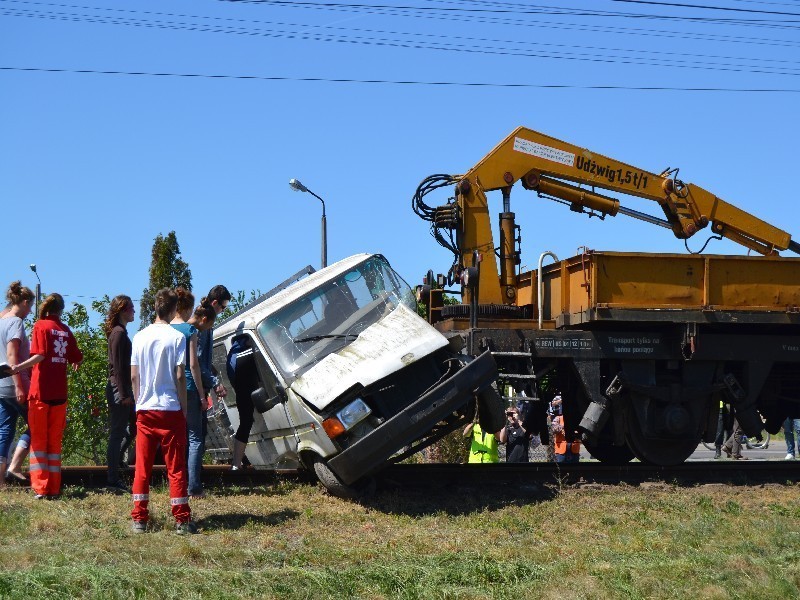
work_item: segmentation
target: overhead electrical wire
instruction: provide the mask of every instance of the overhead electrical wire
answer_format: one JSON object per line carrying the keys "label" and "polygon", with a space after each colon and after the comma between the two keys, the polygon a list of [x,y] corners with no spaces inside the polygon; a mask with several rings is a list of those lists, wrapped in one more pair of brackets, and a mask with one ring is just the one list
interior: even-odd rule
{"label": "overhead electrical wire", "polygon": [[[70,21],[80,21],[163,29],[182,30],[291,39],[299,38],[330,42],[458,52],[477,54],[591,62],[599,63],[722,71],[728,72],[792,76],[800,75],[800,67],[785,66],[794,62],[774,60],[769,62],[785,62],[779,66],[759,66],[718,62],[703,62],[671,58],[651,57],[608,55],[599,55],[595,52],[585,53],[560,50],[547,50],[529,51],[503,47],[497,48],[489,47],[477,48],[470,44],[456,44],[438,41],[440,37],[436,36],[437,41],[413,41],[393,39],[384,37],[342,36],[312,32],[279,32],[230,27],[226,28],[168,21],[156,21],[113,16],[93,15],[22,9],[0,9],[0,14]],[[602,49],[607,52],[632,52],[624,49]],[[755,60],[745,58],[719,57],[725,60]],[[573,47],[565,45],[550,44],[551,47]],[[401,33],[391,32],[395,35],[408,35]],[[597,50],[596,46],[587,49]],[[689,55],[693,60],[698,57]],[[500,43],[516,43],[506,41]]]}
{"label": "overhead electrical wire", "polygon": [[550,84],[478,82],[436,81],[372,79],[269,76],[190,73],[81,69],[46,68],[41,67],[0,66],[0,71],[82,74],[161,77],[208,79],[302,82],[393,85],[412,86],[500,88],[610,90],[631,91],[719,92],[734,93],[786,93],[793,94],[800,93],[800,88],[746,88],[712,87],[646,86]]}
{"label": "overhead electrical wire", "polygon": [[[488,23],[519,27],[534,27],[539,29],[569,30],[582,32],[605,33],[619,35],[641,36],[667,38],[676,38],[682,40],[693,39],[697,41],[710,41],[724,43],[786,47],[800,46],[800,40],[782,40],[770,38],[740,36],[721,34],[665,30],[656,30],[648,28],[616,27],[553,21],[522,22],[517,20]],[[322,28],[319,26],[306,24],[298,25],[279,22],[212,16],[187,15],[171,13],[102,7],[78,6],[60,3],[52,3],[27,0],[0,0],[4,3],[79,9],[84,10],[109,11],[121,13],[138,13],[147,15],[186,18],[194,18],[207,20],[275,25],[283,25]],[[486,24],[486,20],[477,20],[473,18],[457,19],[472,23]],[[426,14],[427,19],[445,18]],[[367,30],[353,29],[357,31],[373,31]],[[454,20],[452,16],[447,20]],[[345,30],[353,28],[340,28]]]}
{"label": "overhead electrical wire", "polygon": [[752,9],[747,9],[732,7],[725,7],[704,5],[648,0],[610,0],[613,2],[634,4],[663,6],[679,8],[690,8],[707,10],[735,12],[755,14],[768,14],[780,16],[793,16],[800,17],[800,13],[787,12],[783,11],[771,11]]}
{"label": "overhead electrical wire", "polygon": [[372,14],[388,14],[414,16],[430,13],[455,14],[474,14],[489,15],[494,14],[528,16],[532,15],[579,16],[649,20],[664,20],[674,22],[680,22],[781,28],[788,23],[800,23],[800,21],[768,19],[735,19],[679,15],[669,15],[583,9],[576,9],[545,5],[517,5],[512,8],[471,8],[457,7],[419,6],[400,4],[372,4],[329,2],[310,2],[298,0],[217,0],[235,4],[255,4],[273,7],[339,11]]}

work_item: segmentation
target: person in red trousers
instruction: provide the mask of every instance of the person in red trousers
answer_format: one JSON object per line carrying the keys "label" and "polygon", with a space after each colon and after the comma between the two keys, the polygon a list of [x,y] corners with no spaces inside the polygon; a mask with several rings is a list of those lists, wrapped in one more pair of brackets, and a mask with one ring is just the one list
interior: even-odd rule
{"label": "person in red trousers", "polygon": [[69,327],[60,321],[65,305],[61,294],[53,293],[46,297],[39,309],[40,318],[33,326],[30,358],[14,367],[15,374],[33,366],[28,401],[28,418],[31,438],[30,467],[31,486],[38,499],[55,499],[61,494],[61,455],[63,435],[66,424],[67,400],[67,367],[69,362],[76,371],[82,361],[83,356]]}
{"label": "person in red trousers", "polygon": [[186,337],[170,325],[177,313],[178,295],[172,290],[165,288],[157,292],[155,299],[156,320],[153,324],[138,332],[132,340],[131,378],[137,416],[136,461],[133,488],[132,528],[135,533],[146,533],[149,516],[149,489],[153,463],[160,445],[163,454],[169,482],[171,507],[178,534],[197,533],[197,528],[191,517],[188,493],[187,456],[187,428],[186,424],[187,402],[185,371],[187,360]]}

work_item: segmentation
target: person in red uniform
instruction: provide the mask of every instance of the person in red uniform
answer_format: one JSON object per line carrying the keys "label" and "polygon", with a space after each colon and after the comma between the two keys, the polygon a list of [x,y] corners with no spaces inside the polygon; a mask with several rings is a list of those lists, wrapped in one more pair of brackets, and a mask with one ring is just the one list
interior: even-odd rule
{"label": "person in red uniform", "polygon": [[58,497],[61,491],[61,456],[63,435],[66,423],[67,399],[67,366],[69,362],[76,371],[82,361],[83,356],[71,331],[60,319],[65,306],[61,294],[53,293],[46,297],[39,309],[40,318],[33,326],[30,358],[14,367],[15,373],[33,366],[28,399],[29,412],[28,417],[31,436],[30,470],[31,486],[38,499],[50,499]]}

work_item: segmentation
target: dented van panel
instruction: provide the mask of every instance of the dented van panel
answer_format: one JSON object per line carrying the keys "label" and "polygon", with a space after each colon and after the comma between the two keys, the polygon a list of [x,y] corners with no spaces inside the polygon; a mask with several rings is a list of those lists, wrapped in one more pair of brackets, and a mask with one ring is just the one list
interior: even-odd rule
{"label": "dented van panel", "polygon": [[403,304],[398,309],[363,331],[356,340],[340,351],[331,354],[291,384],[291,388],[318,409],[323,409],[343,393],[355,385],[366,387],[448,345],[447,339]]}
{"label": "dented van panel", "polygon": [[363,254],[345,259],[280,290],[266,295],[215,328],[213,361],[229,392],[210,420],[209,451],[219,459],[229,458],[233,446],[232,437],[239,420],[235,391],[226,378],[226,359],[234,338],[247,335],[260,385],[252,395],[257,410],[245,453],[256,468],[311,468],[332,493],[346,496],[368,475],[397,458],[419,450],[472,418],[476,408],[502,421],[502,403],[491,386],[497,376],[494,361],[488,353],[477,359],[453,352],[446,338],[416,314],[416,302],[410,288],[381,255]]}

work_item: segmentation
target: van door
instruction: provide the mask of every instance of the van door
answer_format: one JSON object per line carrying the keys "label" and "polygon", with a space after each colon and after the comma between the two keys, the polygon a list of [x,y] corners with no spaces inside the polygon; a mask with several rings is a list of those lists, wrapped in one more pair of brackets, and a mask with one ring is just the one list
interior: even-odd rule
{"label": "van door", "polygon": [[[254,424],[249,437],[245,454],[250,463],[256,466],[293,469],[301,466],[297,454],[297,437],[290,421],[285,403],[280,403],[264,413],[254,412]],[[225,366],[230,339],[227,344],[219,343],[214,346],[214,362],[228,393],[223,400],[231,426],[231,434],[235,433],[239,426],[240,421],[234,388],[229,380]],[[278,382],[276,377],[255,340],[249,333],[243,333],[250,338],[250,345],[254,350],[254,359],[256,363],[260,385],[264,387],[270,397],[278,393]]]}

